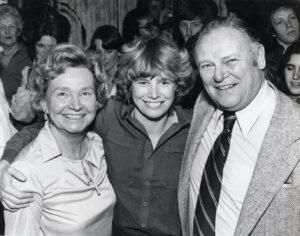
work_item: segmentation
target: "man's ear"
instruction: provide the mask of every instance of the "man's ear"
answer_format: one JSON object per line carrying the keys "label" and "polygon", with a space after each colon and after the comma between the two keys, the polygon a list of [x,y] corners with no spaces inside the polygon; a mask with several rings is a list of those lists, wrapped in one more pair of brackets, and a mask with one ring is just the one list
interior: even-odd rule
{"label": "man's ear", "polygon": [[49,113],[48,110],[47,104],[45,100],[41,100],[40,105],[41,103],[41,107],[44,113],[47,114]]}
{"label": "man's ear", "polygon": [[259,44],[257,48],[257,56],[256,58],[257,64],[259,68],[259,69],[263,70],[266,66],[265,51],[264,46],[261,44]]}

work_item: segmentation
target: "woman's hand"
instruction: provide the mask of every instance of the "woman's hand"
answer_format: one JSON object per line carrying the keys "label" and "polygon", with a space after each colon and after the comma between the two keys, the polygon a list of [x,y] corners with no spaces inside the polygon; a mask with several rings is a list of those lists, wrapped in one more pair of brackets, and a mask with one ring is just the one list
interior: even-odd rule
{"label": "woman's hand", "polygon": [[26,179],[22,173],[11,167],[10,167],[8,162],[4,160],[3,160],[1,161],[0,162],[0,197],[4,208],[10,211],[16,211],[22,208],[28,207],[29,205],[33,200],[33,195],[32,193],[22,192],[18,190],[13,186],[12,181],[14,177],[16,180],[24,182]]}

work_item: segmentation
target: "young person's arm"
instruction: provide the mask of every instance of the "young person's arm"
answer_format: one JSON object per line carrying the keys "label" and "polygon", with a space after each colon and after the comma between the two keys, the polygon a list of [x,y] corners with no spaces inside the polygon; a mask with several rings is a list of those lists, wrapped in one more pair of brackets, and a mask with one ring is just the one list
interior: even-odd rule
{"label": "young person's arm", "polygon": [[0,197],[4,208],[10,211],[15,211],[21,208],[27,207],[33,200],[32,194],[20,191],[12,185],[13,178],[22,182],[26,181],[25,176],[19,171],[9,166],[14,160],[20,151],[36,137],[44,124],[42,123],[37,123],[30,126],[24,128],[19,132],[14,135],[7,143],[4,150],[0,163]]}

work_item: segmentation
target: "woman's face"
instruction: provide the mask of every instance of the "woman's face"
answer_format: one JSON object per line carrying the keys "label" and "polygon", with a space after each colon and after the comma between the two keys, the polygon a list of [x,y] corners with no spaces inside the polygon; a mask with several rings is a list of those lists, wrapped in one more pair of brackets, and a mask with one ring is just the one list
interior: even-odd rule
{"label": "woman's face", "polygon": [[40,59],[49,51],[58,44],[55,38],[51,36],[47,35],[43,35],[39,41],[35,44],[36,57],[36,61],[39,62]]}
{"label": "woman's face", "polygon": [[84,134],[87,128],[95,118],[97,104],[94,79],[92,74],[88,68],[78,68],[68,67],[65,72],[54,79],[49,81],[48,88],[44,99],[41,104],[43,109],[48,115],[50,123],[50,129],[60,133],[69,134]]}
{"label": "woman's face", "polygon": [[277,10],[271,15],[271,20],[277,39],[278,40],[283,44],[288,46],[299,39],[299,21],[293,10],[288,8],[281,8]]}
{"label": "woman's face", "polygon": [[166,117],[174,101],[175,97],[175,93],[177,88],[177,84],[172,80],[157,76],[153,78],[142,78],[137,80],[133,82],[132,87],[132,99],[135,106],[134,110],[136,118],[143,123],[148,120],[154,121],[158,121]]}
{"label": "woman's face", "polygon": [[106,72],[112,71],[117,65],[119,57],[119,52],[115,49],[104,49],[102,46],[102,40],[100,39],[96,39],[95,42],[96,50],[101,51],[103,60],[103,64]]}
{"label": "woman's face", "polygon": [[18,31],[17,24],[14,18],[10,16],[6,16],[8,17],[1,18],[0,21],[0,45],[9,47],[14,45],[17,43]]}
{"label": "woman's face", "polygon": [[292,95],[299,96],[300,94],[300,54],[292,54],[290,58],[285,67],[284,73],[285,77],[285,81],[288,88]]}

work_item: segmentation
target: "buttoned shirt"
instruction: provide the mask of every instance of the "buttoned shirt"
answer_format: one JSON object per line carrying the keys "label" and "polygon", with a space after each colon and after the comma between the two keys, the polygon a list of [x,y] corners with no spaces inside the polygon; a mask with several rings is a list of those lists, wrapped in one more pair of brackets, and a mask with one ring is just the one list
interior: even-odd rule
{"label": "buttoned shirt", "polygon": [[128,106],[114,99],[110,99],[109,103],[98,113],[96,121],[96,130],[103,139],[104,147],[106,155],[108,168],[108,175],[116,193],[117,197],[117,202],[114,214],[113,227],[113,235],[119,236],[122,235],[137,235],[141,236],[146,235],[161,236],[166,235],[170,236],[181,235],[181,230],[177,202],[177,194],[180,169],[186,140],[190,125],[191,116],[191,112],[185,111],[179,107],[175,107],[173,114],[178,121],[172,124],[170,128],[162,135],[155,148],[152,147],[151,141],[143,125],[137,120],[132,115],[133,106]]}
{"label": "buttoned shirt", "polygon": [[[271,86],[265,81],[262,87],[252,102],[246,107],[240,111],[236,111],[237,120],[233,128],[229,153],[226,162],[223,172],[222,185],[216,216],[216,236],[233,236],[243,203],[255,166],[259,151],[274,111],[276,103],[276,98],[275,93]],[[194,216],[200,185],[203,170],[207,159],[214,142],[223,129],[223,111],[216,109],[201,141],[194,160],[191,172],[190,188],[189,193],[190,200],[189,211],[190,228],[192,233]]]}
{"label": "buttoned shirt", "polygon": [[13,185],[21,191],[29,191],[34,193],[34,201],[27,207],[14,212],[5,211],[5,225],[6,235],[93,235],[110,236],[114,206],[116,200],[115,195],[106,173],[106,165],[101,137],[90,131],[86,136],[89,143],[88,150],[83,160],[72,160],[63,156],[59,149],[47,123],[46,124],[35,140],[23,149],[12,166],[22,172],[26,177],[28,181],[22,182],[14,180]]}

